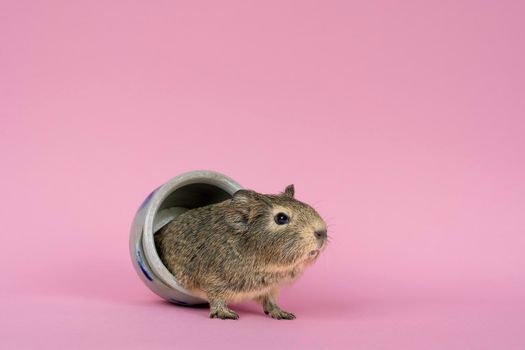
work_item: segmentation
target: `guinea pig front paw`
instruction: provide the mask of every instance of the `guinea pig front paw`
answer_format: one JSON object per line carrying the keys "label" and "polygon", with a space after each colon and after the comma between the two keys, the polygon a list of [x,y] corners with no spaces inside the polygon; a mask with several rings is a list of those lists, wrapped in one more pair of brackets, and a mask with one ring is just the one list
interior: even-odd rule
{"label": "guinea pig front paw", "polygon": [[219,309],[211,311],[209,317],[211,318],[228,319],[232,319],[236,320],[239,319],[239,315],[235,312],[229,309]]}
{"label": "guinea pig front paw", "polygon": [[272,310],[268,311],[264,311],[265,313],[266,314],[271,316],[272,318],[277,319],[281,319],[292,320],[296,318],[297,317],[293,314],[285,311],[279,308],[273,308]]}

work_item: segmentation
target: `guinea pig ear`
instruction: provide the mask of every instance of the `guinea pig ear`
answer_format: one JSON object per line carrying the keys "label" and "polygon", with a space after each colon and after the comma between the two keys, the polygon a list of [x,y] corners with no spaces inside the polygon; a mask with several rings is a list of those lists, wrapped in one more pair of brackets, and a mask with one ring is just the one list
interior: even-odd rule
{"label": "guinea pig ear", "polygon": [[283,193],[283,195],[293,198],[295,193],[294,186],[293,184],[289,184],[285,189]]}
{"label": "guinea pig ear", "polygon": [[265,197],[252,190],[241,189],[235,192],[226,211],[226,219],[230,225],[231,225],[239,231],[244,232],[248,230],[251,223],[257,218],[264,214],[268,207],[268,203]]}

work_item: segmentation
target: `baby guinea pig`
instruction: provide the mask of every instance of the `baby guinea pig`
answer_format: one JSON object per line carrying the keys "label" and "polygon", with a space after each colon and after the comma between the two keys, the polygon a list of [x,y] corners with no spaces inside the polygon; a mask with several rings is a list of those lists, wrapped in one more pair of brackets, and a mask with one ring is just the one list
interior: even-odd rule
{"label": "baby guinea pig", "polygon": [[281,309],[276,302],[280,286],[284,283],[291,283],[301,275],[305,267],[313,263],[325,248],[327,243],[327,227],[325,222],[312,207],[294,198],[294,186],[289,184],[283,192],[277,195],[267,195],[244,189],[237,191],[232,198],[219,203],[193,209],[184,212],[161,229],[155,236],[155,242],[160,258],[179,284],[210,303],[210,318],[231,319],[239,319],[238,314],[228,308],[227,304],[244,300],[252,299],[262,306],[264,312],[276,319],[295,319],[294,315]]}

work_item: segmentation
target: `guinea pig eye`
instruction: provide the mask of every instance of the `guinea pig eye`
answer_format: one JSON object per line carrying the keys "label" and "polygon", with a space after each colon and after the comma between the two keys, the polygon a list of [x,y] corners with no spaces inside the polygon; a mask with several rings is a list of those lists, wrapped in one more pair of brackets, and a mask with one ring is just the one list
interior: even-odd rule
{"label": "guinea pig eye", "polygon": [[279,225],[283,225],[288,223],[289,222],[289,218],[286,214],[282,213],[277,213],[274,218],[276,223]]}

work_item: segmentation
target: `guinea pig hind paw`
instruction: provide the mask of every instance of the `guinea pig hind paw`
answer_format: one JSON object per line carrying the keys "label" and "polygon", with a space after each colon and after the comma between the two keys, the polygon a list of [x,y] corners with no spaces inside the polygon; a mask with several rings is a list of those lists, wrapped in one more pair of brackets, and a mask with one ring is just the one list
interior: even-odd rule
{"label": "guinea pig hind paw", "polygon": [[220,310],[215,310],[211,311],[209,317],[211,318],[228,319],[232,319],[236,320],[239,319],[239,315],[235,312],[231,310],[227,309],[218,309]]}

